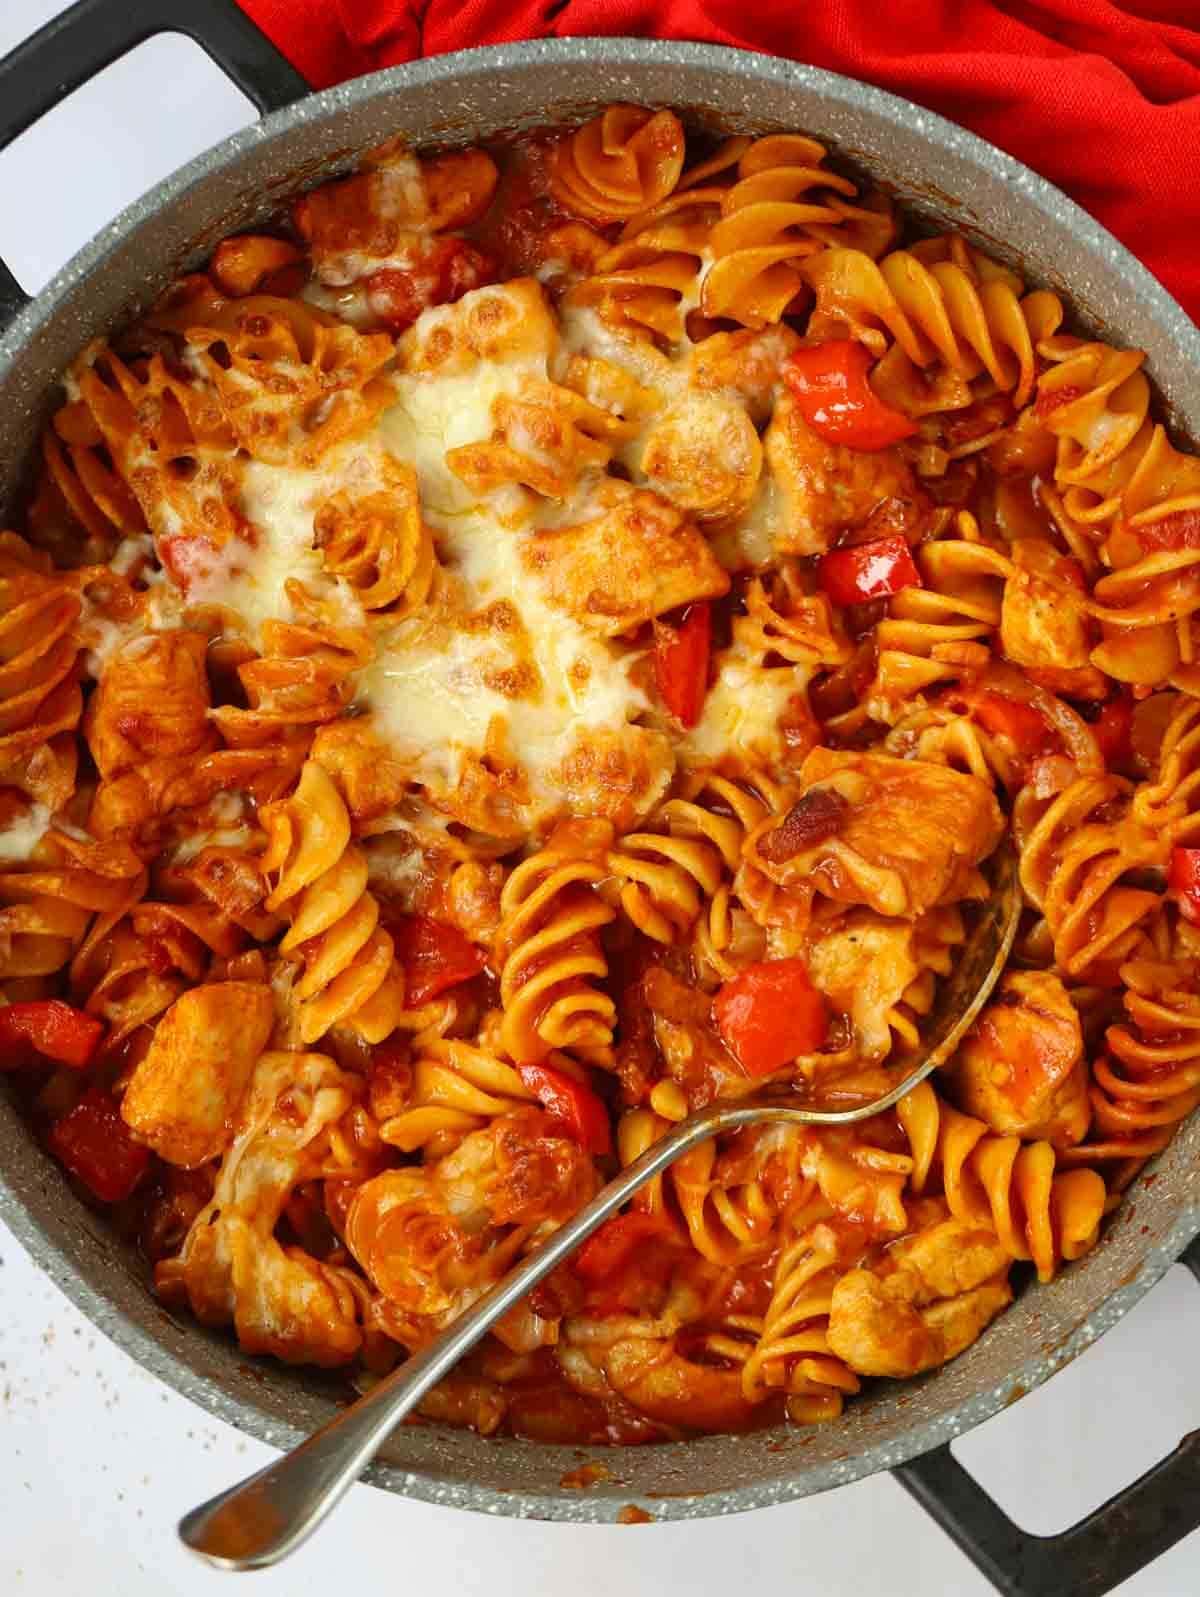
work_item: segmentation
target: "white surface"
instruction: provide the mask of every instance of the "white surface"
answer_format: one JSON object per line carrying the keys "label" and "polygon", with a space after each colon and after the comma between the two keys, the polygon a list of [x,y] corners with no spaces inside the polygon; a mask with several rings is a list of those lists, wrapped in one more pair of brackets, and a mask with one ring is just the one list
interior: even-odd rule
{"label": "white surface", "polygon": [[[184,1510],[267,1460],[269,1450],[216,1422],[148,1376],[91,1328],[0,1228],[0,1592],[10,1597],[210,1597],[230,1580],[198,1566],[177,1546],[172,1526]],[[434,1589],[475,1597],[520,1597],[561,1590],[575,1597],[657,1597],[665,1591],[712,1597],[768,1588],[815,1597],[986,1597],[992,1589],[895,1483],[878,1477],[817,1499],[734,1519],[678,1525],[600,1528],[518,1523],[452,1513],[356,1487],[334,1521],[283,1570],[255,1576],[252,1591],[265,1597],[354,1588],[402,1593]],[[1200,1424],[1194,1349],[1200,1322],[1200,1289],[1177,1269],[1129,1317],[1067,1372],[963,1441],[959,1452],[1018,1521],[1040,1534],[1060,1529],[1104,1499]],[[247,103],[193,46],[173,37],[145,47],[67,104],[0,159],[0,253],[34,290],[87,236],[158,177],[250,118]],[[1119,1589],[1124,1597],[1189,1597],[1200,1589],[1200,1533]],[[8,0],[0,9],[0,52],[62,8],[53,0]]]}

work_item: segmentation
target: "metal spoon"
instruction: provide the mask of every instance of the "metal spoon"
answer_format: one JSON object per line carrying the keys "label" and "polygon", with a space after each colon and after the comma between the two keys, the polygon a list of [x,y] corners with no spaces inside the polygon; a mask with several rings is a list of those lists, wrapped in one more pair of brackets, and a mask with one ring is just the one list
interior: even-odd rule
{"label": "metal spoon", "polygon": [[1021,906],[1015,855],[1007,845],[996,855],[992,893],[942,989],[928,1021],[925,1056],[887,1093],[862,1105],[823,1110],[793,1096],[760,1094],[729,1104],[718,1103],[689,1116],[644,1153],[442,1333],[292,1451],[184,1516],[178,1531],[183,1542],[218,1568],[242,1570],[271,1566],[297,1549],[336,1505],[392,1430],[485,1334],[498,1319],[580,1245],[646,1183],[693,1146],[717,1134],[760,1123],[841,1125],[864,1120],[890,1107],[949,1058],[985,1004],[1005,965],[1016,933]]}

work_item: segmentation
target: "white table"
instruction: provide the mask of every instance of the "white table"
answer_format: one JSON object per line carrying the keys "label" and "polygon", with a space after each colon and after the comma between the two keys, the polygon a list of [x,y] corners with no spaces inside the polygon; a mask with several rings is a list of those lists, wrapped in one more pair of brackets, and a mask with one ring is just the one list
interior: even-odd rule
{"label": "white table", "polygon": [[[218,1591],[222,1578],[197,1565],[177,1545],[172,1527],[183,1510],[266,1461],[268,1450],[208,1416],[158,1383],[98,1334],[42,1275],[0,1227],[0,1591],[7,1597],[194,1597]],[[578,1527],[494,1520],[406,1502],[366,1487],[355,1488],[333,1522],[284,1569],[255,1576],[252,1590],[263,1597],[309,1591],[453,1592],[458,1597],[522,1597],[561,1590],[575,1597],[657,1597],[664,1592],[721,1597],[769,1587],[808,1597],[987,1597],[990,1587],[895,1482],[877,1477],[824,1497],[732,1519],[646,1527]],[[1109,1336],[1050,1384],[966,1438],[956,1450],[1019,1523],[1040,1534],[1062,1529],[1142,1471],[1200,1423],[1200,1389],[1193,1353],[1200,1324],[1200,1290],[1177,1268]],[[144,46],[62,107],[0,159],[0,252],[26,287],[35,291],[78,245],[149,184],[250,118],[250,107],[193,45],[174,36]],[[1124,1597],[1193,1597],[1200,1589],[1199,1533],[1120,1589]],[[0,53],[62,8],[58,0],[8,0],[0,9]]]}

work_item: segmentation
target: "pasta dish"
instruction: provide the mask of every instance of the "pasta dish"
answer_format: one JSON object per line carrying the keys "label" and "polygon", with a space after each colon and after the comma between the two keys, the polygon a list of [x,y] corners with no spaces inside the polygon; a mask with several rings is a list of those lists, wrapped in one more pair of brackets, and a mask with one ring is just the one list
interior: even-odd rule
{"label": "pasta dish", "polygon": [[955,233],[921,237],[882,192],[842,174],[810,136],[693,137],[672,111],[614,105],[588,123],[417,156],[397,140],[296,202],[276,229],[230,238],[129,327],[84,349],[65,374],[20,525],[0,538],[0,1067],[74,1188],[144,1250],[160,1300],[260,1353],[372,1380],[431,1339],[629,1162],[692,1110],[778,1083],[850,1107],[897,1081],[989,888],[989,859],[1005,836],[1016,843],[1025,907],[1010,968],[956,1058],[892,1110],[853,1127],[752,1127],[679,1158],[537,1289],[422,1405],[426,1418],[549,1441],[630,1443],[836,1417],[864,1379],[930,1371],[968,1348],[1022,1287],[1086,1253],[1136,1174],[1200,1101],[1200,466],[1157,421],[1142,356],[1075,333],[1063,302]]}

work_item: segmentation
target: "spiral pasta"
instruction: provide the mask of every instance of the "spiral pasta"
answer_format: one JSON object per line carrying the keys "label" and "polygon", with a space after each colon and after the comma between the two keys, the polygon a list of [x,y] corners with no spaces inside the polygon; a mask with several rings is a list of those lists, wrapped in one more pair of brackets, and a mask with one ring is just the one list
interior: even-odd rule
{"label": "spiral pasta", "polygon": [[237,667],[248,705],[227,704],[217,707],[212,717],[226,741],[237,748],[255,748],[284,739],[296,728],[317,726],[333,720],[345,709],[353,688],[352,677],[372,658],[373,646],[366,630],[334,625],[295,581],[288,584],[292,605],[303,619],[299,622],[267,621],[262,628],[263,654]]}
{"label": "spiral pasta", "polygon": [[864,698],[871,714],[886,722],[893,722],[901,711],[930,690],[958,679],[989,660],[989,642],[1000,627],[1004,586],[1014,567],[1007,557],[983,542],[948,539],[927,543],[916,555],[923,585],[906,588],[889,601],[888,614],[877,626],[878,656],[875,679]]}
{"label": "spiral pasta", "polygon": [[657,203],[674,188],[683,168],[684,134],[678,118],[671,111],[652,112],[632,105],[612,105],[559,144],[552,165],[551,190],[568,211],[591,220],[604,222],[627,217]]}
{"label": "spiral pasta", "polygon": [[193,304],[186,299],[155,317],[158,325],[181,330],[194,361],[208,379],[235,439],[254,460],[314,466],[333,446],[363,433],[389,398],[389,387],[377,374],[394,353],[391,339],[384,333],[361,334],[314,307],[292,299],[257,296],[224,301],[202,292]]}
{"label": "spiral pasta", "polygon": [[[1160,907],[1161,893],[1125,881],[1128,872],[1164,866],[1169,848],[1167,837],[1142,825],[1129,809],[1130,784],[1118,776],[1081,777],[1056,796],[1022,835],[1020,873],[1026,897],[1043,913],[1059,967],[1071,976],[1081,979],[1101,963],[1113,968],[1137,946],[1140,926]],[[1019,810],[1033,808],[1037,802],[1023,794]]]}
{"label": "spiral pasta", "polygon": [[1108,1199],[1104,1180],[1092,1169],[1057,1170],[1056,1150],[1046,1141],[1023,1144],[1018,1136],[1003,1137],[989,1133],[984,1122],[960,1113],[938,1097],[928,1082],[920,1084],[896,1108],[913,1153],[912,1187],[917,1194],[925,1191],[932,1173],[940,1184],[951,1216],[963,1222],[991,1227],[1011,1259],[1033,1261],[1040,1281],[1051,1280],[1060,1262],[1077,1258],[1094,1246]]}
{"label": "spiral pasta", "polygon": [[448,1038],[426,1043],[413,1068],[412,1093],[403,1111],[380,1122],[380,1138],[407,1153],[423,1148],[435,1155],[445,1151],[467,1133],[533,1099],[514,1066],[464,1041]]}
{"label": "spiral pasta", "polygon": [[1164,1147],[1179,1124],[1200,1104],[1200,1002],[1194,979],[1174,965],[1137,958],[1120,966],[1125,1018],[1105,1030],[1105,1051],[1092,1063],[1092,1126],[1087,1138],[1064,1156],[1067,1163],[1119,1162],[1112,1187],[1122,1191],[1147,1159]]}
{"label": "spiral pasta", "polygon": [[[656,818],[663,830],[628,834],[607,857],[608,867],[623,884],[619,898],[624,912],[646,936],[670,945],[688,933],[704,910],[710,928],[717,926],[715,952],[725,945],[730,896],[728,882],[739,869],[743,837],[770,812],[771,804],[751,788],[711,772],[699,781],[691,797],[672,799],[662,806]],[[776,790],[767,782],[772,799]]]}
{"label": "spiral pasta", "polygon": [[608,1057],[615,1015],[614,1001],[595,984],[607,975],[607,965],[596,933],[613,918],[613,912],[594,890],[605,874],[606,827],[594,823],[590,827],[567,825],[551,837],[546,846],[514,868],[501,893],[501,921],[493,945],[504,1013],[501,1036],[506,1053],[517,1063],[536,1061],[555,1048],[598,1063]]}
{"label": "spiral pasta", "polygon": [[125,844],[80,840],[65,832],[53,830],[39,842],[34,858],[21,868],[0,872],[0,975],[6,980],[45,977],[65,968],[89,937],[101,937],[144,895],[148,878],[141,861]]}
{"label": "spiral pasta", "polygon": [[49,563],[15,533],[0,533],[0,783],[19,789],[52,811],[64,804],[74,787],[75,751],[70,735],[79,724],[83,705],[77,670],[80,599],[68,581],[50,571]]}
{"label": "spiral pasta", "polygon": [[380,1042],[394,1029],[403,1001],[403,980],[394,960],[392,938],[379,924],[379,903],[366,887],[368,866],[362,852],[350,842],[350,825],[345,806],[333,782],[317,762],[306,761],[295,794],[263,808],[260,817],[268,840],[261,868],[276,883],[265,905],[290,921],[279,951],[298,960],[304,968],[294,987],[297,1029],[304,1044],[315,1042],[333,1027],[346,1025],[369,1042]]}
{"label": "spiral pasta", "polygon": [[321,504],[314,518],[314,532],[325,572],[348,583],[365,612],[397,620],[420,610],[435,590],[439,569],[432,533],[421,514],[416,473],[409,468],[389,468],[385,487],[358,496],[344,489]]}
{"label": "spiral pasta", "polygon": [[1026,294],[1018,276],[976,251],[952,251],[935,240],[928,247],[890,251],[877,263],[862,251],[831,248],[812,257],[800,267],[817,298],[809,332],[824,338],[849,335],[861,339],[876,356],[883,356],[894,343],[913,366],[943,369],[961,386],[941,399],[944,408],[957,408],[970,402],[970,383],[983,374],[1019,408],[1029,402],[1037,375],[1033,337],[1047,311],[1042,299]]}
{"label": "spiral pasta", "polygon": [[861,1389],[857,1376],[830,1350],[827,1333],[833,1286],[844,1264],[845,1249],[830,1226],[819,1219],[796,1232],[795,1225],[777,1260],[769,1306],[760,1321],[746,1316],[733,1322],[737,1329],[755,1335],[740,1372],[746,1398],[759,1401],[773,1391],[785,1391],[788,1417],[797,1424],[826,1423],[841,1415],[845,1397]]}

